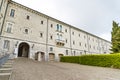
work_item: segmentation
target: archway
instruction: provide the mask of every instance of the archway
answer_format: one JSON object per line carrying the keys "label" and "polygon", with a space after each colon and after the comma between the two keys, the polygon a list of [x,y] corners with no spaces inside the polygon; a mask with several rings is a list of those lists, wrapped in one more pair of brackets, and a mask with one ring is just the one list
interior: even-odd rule
{"label": "archway", "polygon": [[49,61],[55,61],[55,54],[53,53],[49,53]]}
{"label": "archway", "polygon": [[60,62],[61,57],[65,55],[61,54],[58,54],[59,60]]}
{"label": "archway", "polygon": [[29,55],[29,45],[26,43],[24,42],[20,44],[18,50],[18,57],[28,57]]}
{"label": "archway", "polygon": [[43,52],[38,52],[36,53],[35,54],[35,60],[41,61],[45,61],[45,53]]}

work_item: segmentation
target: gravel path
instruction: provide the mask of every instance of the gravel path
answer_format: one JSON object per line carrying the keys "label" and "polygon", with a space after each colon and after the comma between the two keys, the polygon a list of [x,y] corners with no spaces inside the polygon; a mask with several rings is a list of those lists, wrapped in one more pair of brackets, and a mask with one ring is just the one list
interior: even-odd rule
{"label": "gravel path", "polygon": [[13,64],[13,69],[12,80],[120,80],[120,70],[118,69],[105,68],[99,67],[86,66],[77,64],[64,63],[56,62],[40,62],[25,58],[18,58],[17,60],[16,58],[14,65]]}

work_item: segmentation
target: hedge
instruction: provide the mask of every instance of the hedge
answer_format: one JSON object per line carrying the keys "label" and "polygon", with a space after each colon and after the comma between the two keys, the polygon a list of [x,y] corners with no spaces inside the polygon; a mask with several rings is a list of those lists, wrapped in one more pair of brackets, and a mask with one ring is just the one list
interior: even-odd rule
{"label": "hedge", "polygon": [[76,63],[85,65],[98,66],[103,67],[107,67],[120,68],[120,54],[105,54],[103,55],[90,55],[76,56],[65,56],[61,57],[61,60],[59,61],[63,62]]}

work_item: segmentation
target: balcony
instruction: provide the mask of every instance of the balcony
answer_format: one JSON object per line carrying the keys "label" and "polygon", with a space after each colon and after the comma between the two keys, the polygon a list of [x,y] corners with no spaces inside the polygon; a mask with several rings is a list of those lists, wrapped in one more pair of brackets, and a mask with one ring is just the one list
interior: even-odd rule
{"label": "balcony", "polygon": [[59,46],[64,46],[65,45],[65,41],[64,40],[56,39],[56,45]]}

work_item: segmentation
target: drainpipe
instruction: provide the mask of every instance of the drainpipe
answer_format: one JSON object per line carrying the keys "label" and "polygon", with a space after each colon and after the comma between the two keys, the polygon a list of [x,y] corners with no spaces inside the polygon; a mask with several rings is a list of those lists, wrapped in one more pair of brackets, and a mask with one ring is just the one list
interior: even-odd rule
{"label": "drainpipe", "polygon": [[5,15],[4,15],[2,24],[0,32],[0,37],[2,34],[3,26],[5,22],[6,14],[7,14],[8,6],[10,2],[8,1],[5,11]]}
{"label": "drainpipe", "polygon": [[45,57],[46,55],[46,59],[48,62],[48,27],[49,25],[48,24],[49,18],[47,18],[47,24],[46,37],[46,53]]}
{"label": "drainpipe", "polygon": [[71,40],[72,42],[71,37],[71,26],[70,29],[70,45],[71,55],[72,53],[72,43]]}

